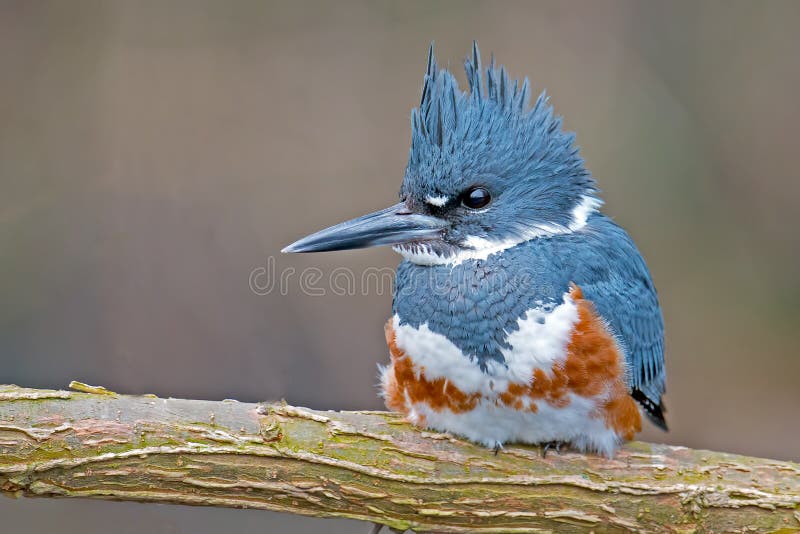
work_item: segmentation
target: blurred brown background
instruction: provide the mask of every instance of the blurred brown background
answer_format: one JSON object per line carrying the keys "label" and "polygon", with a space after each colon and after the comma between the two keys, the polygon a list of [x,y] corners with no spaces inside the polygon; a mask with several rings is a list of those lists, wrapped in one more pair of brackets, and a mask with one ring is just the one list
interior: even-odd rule
{"label": "blurred brown background", "polygon": [[[125,392],[204,398],[279,399],[318,408],[378,408],[375,364],[387,359],[381,326],[389,313],[390,294],[305,296],[294,279],[287,294],[258,295],[249,290],[249,273],[276,256],[276,269],[318,267],[327,275],[335,268],[393,267],[399,260],[389,249],[292,257],[279,255],[279,248],[306,233],[393,202],[402,176],[409,142],[409,111],[418,101],[427,44],[435,38],[439,61],[458,72],[474,37],[516,76],[529,76],[536,90],[547,88],[605,193],[606,209],[633,234],[648,261],[662,298],[667,328],[669,435],[647,428],[644,439],[800,461],[798,311],[800,265],[798,139],[800,132],[800,2],[471,2],[53,1],[1,0],[0,13],[0,382],[59,388],[75,378]],[[0,501],[4,529],[25,522],[29,531],[93,532],[358,531],[365,528],[353,522],[324,522],[261,512],[49,500]]]}

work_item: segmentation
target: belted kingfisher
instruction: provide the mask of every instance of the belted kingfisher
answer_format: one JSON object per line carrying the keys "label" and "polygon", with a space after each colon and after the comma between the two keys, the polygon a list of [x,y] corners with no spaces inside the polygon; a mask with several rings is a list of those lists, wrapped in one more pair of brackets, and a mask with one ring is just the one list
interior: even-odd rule
{"label": "belted kingfisher", "polygon": [[641,410],[658,426],[666,431],[662,398],[665,387],[662,314],[648,268],[628,233],[599,211],[599,192],[574,143],[574,134],[562,131],[562,119],[555,115],[544,91],[530,107],[528,79],[512,82],[503,66],[496,67],[493,59],[484,74],[477,43],[473,43],[472,54],[464,61],[469,92],[462,92],[452,73],[437,66],[431,44],[419,107],[411,112],[411,149],[397,205],[319,231],[286,247],[282,252],[315,252],[390,245],[404,258],[397,269],[391,318],[384,327],[392,361],[381,371],[382,394],[388,408],[402,413],[415,425],[457,434],[496,450],[509,442],[537,444],[566,443],[578,450],[613,455],[618,446],[641,430]]}

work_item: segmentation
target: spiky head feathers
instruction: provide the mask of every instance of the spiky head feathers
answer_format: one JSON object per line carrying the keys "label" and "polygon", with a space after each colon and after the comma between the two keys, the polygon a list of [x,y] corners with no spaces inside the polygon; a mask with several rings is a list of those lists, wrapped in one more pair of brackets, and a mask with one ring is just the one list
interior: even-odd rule
{"label": "spiky head feathers", "polygon": [[[574,134],[562,131],[562,120],[554,112],[544,91],[533,106],[529,106],[530,92],[528,79],[511,81],[503,65],[496,68],[493,58],[485,73],[485,84],[478,47],[474,42],[471,56],[464,62],[469,92],[462,92],[455,77],[447,70],[438,68],[431,44],[419,108],[413,110],[411,117],[412,134],[410,154],[401,192],[407,203],[418,208],[433,199],[440,212],[449,207],[448,215],[455,223],[447,241],[459,243],[470,237],[495,240],[518,239],[536,232],[557,229],[568,229],[574,222],[575,210],[587,202],[594,208],[599,204],[595,182],[586,170],[574,142]],[[478,212],[464,208],[459,201],[464,192],[477,184],[491,191],[492,204]]]}

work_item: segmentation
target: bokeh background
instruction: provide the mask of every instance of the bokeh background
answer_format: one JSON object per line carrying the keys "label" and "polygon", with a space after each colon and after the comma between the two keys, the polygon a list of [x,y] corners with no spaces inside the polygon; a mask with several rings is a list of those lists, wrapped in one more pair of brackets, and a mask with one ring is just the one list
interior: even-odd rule
{"label": "bokeh background", "polygon": [[[376,392],[376,363],[387,359],[382,330],[390,305],[390,294],[310,296],[292,278],[287,291],[260,295],[250,290],[249,274],[274,256],[276,271],[319,267],[327,276],[336,268],[394,267],[398,260],[389,249],[284,257],[278,249],[304,234],[395,201],[409,143],[409,111],[418,101],[428,41],[436,39],[438,60],[458,72],[474,37],[516,76],[529,76],[536,90],[547,89],[604,191],[606,210],[631,232],[646,257],[660,293],[666,321],[670,434],[648,428],[643,439],[800,461],[799,311],[800,109],[800,2],[594,2],[460,2],[70,1],[1,1],[0,15],[0,383],[63,388],[72,378],[122,391],[198,398],[279,399],[318,408],[381,408]],[[2,500],[3,530],[25,523],[27,531],[93,532],[356,531],[365,527],[353,522],[325,522],[263,512],[78,501]]]}

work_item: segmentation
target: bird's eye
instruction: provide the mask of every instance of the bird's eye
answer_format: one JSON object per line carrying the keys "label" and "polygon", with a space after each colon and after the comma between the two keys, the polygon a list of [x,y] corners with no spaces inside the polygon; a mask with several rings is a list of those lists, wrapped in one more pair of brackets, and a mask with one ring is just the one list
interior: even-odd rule
{"label": "bird's eye", "polygon": [[491,200],[491,196],[488,190],[483,187],[476,186],[467,190],[464,194],[462,200],[463,205],[471,209],[480,209],[488,205]]}

